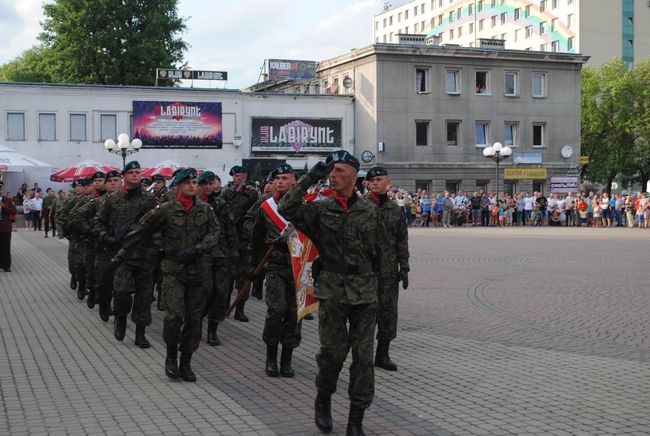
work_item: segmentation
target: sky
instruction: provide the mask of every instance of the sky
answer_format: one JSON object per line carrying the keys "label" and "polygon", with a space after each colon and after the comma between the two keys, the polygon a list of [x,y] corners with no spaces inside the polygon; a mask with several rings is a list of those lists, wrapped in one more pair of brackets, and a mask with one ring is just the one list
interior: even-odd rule
{"label": "sky", "polygon": [[[182,38],[191,45],[186,54],[186,60],[191,69],[227,71],[229,76],[227,84],[212,81],[212,87],[243,88],[257,83],[261,67],[265,59],[323,60],[372,43],[372,17],[383,9],[384,0],[331,0],[327,2],[309,0],[179,0],[179,14],[187,19],[187,31]],[[0,65],[16,57],[24,50],[36,44],[42,18],[42,0],[0,0],[0,60]]]}

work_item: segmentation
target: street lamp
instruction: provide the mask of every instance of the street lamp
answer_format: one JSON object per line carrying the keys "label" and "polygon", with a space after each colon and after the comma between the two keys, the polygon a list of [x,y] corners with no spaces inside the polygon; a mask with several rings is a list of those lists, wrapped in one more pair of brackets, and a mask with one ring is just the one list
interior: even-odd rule
{"label": "street lamp", "polygon": [[[121,156],[123,160],[123,167],[125,166],[126,156],[138,152],[142,146],[142,142],[140,139],[136,138],[129,142],[129,137],[126,133],[121,133],[118,137],[117,143],[111,138],[105,140],[104,145],[107,151]],[[128,149],[130,145],[131,149]]]}
{"label": "street lamp", "polygon": [[496,142],[491,146],[487,147],[483,149],[483,155],[487,158],[496,161],[496,180],[495,193],[497,197],[497,202],[499,195],[498,189],[499,175],[499,166],[500,162],[506,159],[511,156],[512,152],[511,148],[507,146],[504,147],[500,142]]}

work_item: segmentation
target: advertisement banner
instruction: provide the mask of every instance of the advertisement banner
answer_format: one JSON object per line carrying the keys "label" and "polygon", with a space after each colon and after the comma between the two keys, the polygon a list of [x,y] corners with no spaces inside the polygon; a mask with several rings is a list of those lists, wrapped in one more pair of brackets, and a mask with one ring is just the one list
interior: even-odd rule
{"label": "advertisement banner", "polygon": [[546,168],[505,168],[504,171],[504,179],[507,180],[532,179],[547,179],[547,172]]}
{"label": "advertisement banner", "polygon": [[182,102],[141,101],[133,101],[133,112],[132,137],[141,139],[145,148],[222,148],[222,103]]}
{"label": "advertisement banner", "polygon": [[268,71],[269,75],[268,79],[277,81],[284,80],[316,80],[316,73],[317,63],[313,61],[289,60],[270,59],[268,62]]}
{"label": "advertisement banner", "polygon": [[515,165],[520,164],[541,164],[542,162],[543,156],[542,152],[513,152],[513,162]]}
{"label": "advertisement banner", "polygon": [[295,118],[264,118],[252,117],[252,125],[251,146],[253,152],[295,152],[299,153],[320,152],[330,152],[342,148],[342,132],[340,119],[317,119]]}
{"label": "advertisement banner", "polygon": [[558,194],[577,193],[579,190],[579,177],[552,177],[550,183],[550,192],[553,194]]}

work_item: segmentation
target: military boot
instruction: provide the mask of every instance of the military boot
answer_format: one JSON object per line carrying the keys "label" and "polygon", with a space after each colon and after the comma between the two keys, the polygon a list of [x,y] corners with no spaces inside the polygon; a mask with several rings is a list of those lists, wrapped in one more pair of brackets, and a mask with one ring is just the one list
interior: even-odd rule
{"label": "military boot", "polygon": [[87,303],[87,307],[90,309],[93,309],[96,303],[96,298],[95,289],[90,289],[88,295]]}
{"label": "military boot", "polygon": [[245,315],[244,310],[244,308],[245,302],[243,301],[239,303],[238,304],[235,310],[235,312],[234,319],[239,321],[242,322],[249,322],[249,318]]}
{"label": "military boot", "polygon": [[181,378],[185,381],[190,382],[196,382],[196,376],[191,367],[190,363],[192,354],[190,353],[182,353],[181,355],[179,368],[178,373]]}
{"label": "military boot", "polygon": [[86,286],[85,282],[79,281],[77,288],[77,298],[82,301],[83,301],[86,295]]}
{"label": "military boot", "polygon": [[157,293],[158,297],[157,298],[157,310],[161,311],[165,311],[164,306],[162,298],[162,293],[161,286],[159,285],[157,285],[158,292]]}
{"label": "military boot", "polygon": [[149,348],[151,347],[151,343],[147,340],[145,336],[145,332],[146,326],[142,325],[138,325],[137,327],[136,325],[135,339],[134,344],[139,347],[144,349]]}
{"label": "military boot", "polygon": [[220,341],[217,335],[218,322],[209,320],[208,322],[207,335],[207,341],[208,345],[213,346],[218,346],[220,345]]}
{"label": "military boot", "polygon": [[262,280],[256,279],[255,280],[253,284],[253,288],[251,294],[253,296],[259,300],[262,300],[263,296],[263,277]]}
{"label": "military boot", "polygon": [[350,408],[347,427],[346,432],[346,436],[364,436],[365,434],[363,430],[363,421],[365,409],[362,409],[352,405],[351,404]]}
{"label": "military boot", "polygon": [[123,341],[124,337],[125,337],[127,321],[126,317],[115,317],[114,324],[114,334],[115,338],[119,341]]}
{"label": "military boot", "polygon": [[179,372],[177,356],[177,347],[168,345],[167,348],[167,356],[165,362],[165,373],[170,379],[175,379],[179,377]]}
{"label": "military boot", "polygon": [[267,345],[265,372],[269,377],[278,377],[279,373],[277,363],[277,358],[278,344],[274,345]]}
{"label": "military boot", "polygon": [[98,309],[99,315],[101,320],[107,323],[110,317],[110,312],[111,312],[110,308],[107,304],[100,301],[99,306],[99,311]]}
{"label": "military boot", "polygon": [[326,433],[330,433],[332,430],[331,403],[331,396],[318,392],[315,402],[315,423],[317,427],[321,432]]}
{"label": "military boot", "polygon": [[76,290],[78,285],[77,286],[77,282],[75,274],[71,274],[70,285],[70,287],[72,290]]}
{"label": "military boot", "polygon": [[280,364],[280,373],[282,377],[286,378],[290,378],[294,377],[294,372],[292,368],[292,355],[293,349],[286,348],[283,346],[281,355]]}
{"label": "military boot", "polygon": [[374,366],[390,371],[397,371],[397,367],[395,363],[392,362],[389,356],[389,350],[390,340],[379,340],[377,347]]}

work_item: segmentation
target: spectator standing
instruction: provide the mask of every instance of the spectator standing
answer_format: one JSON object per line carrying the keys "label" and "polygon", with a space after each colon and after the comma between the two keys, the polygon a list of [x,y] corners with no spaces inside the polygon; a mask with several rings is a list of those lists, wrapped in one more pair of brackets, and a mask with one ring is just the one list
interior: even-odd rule
{"label": "spectator standing", "polygon": [[593,227],[601,227],[602,209],[601,205],[600,200],[597,195],[593,197],[592,203]]}
{"label": "spectator standing", "polygon": [[530,225],[531,223],[532,213],[535,200],[536,199],[529,195],[529,193],[525,193],[524,200],[524,225]]}
{"label": "spectator standing", "polygon": [[[43,198],[42,193],[38,187],[34,192],[34,197],[32,200],[32,214],[31,214],[33,222],[33,230],[42,231],[41,216],[43,205]],[[37,184],[34,185],[37,187]]]}
{"label": "spectator standing", "polygon": [[635,204],[635,197],[631,195],[628,195],[625,201],[625,211],[628,228],[633,228],[635,224],[635,215],[636,211]]}
{"label": "spectator standing", "polygon": [[490,215],[490,199],[489,199],[487,194],[483,193],[481,199],[481,225],[485,227],[489,225]]}
{"label": "spectator standing", "polygon": [[610,204],[610,200],[607,194],[604,192],[600,200],[601,213],[602,217],[602,227],[612,227],[611,213]]}
{"label": "spectator standing", "polygon": [[542,221],[541,225],[548,225],[548,199],[544,196],[542,192],[538,192],[535,201],[535,203],[538,208]]}
{"label": "spectator standing", "polygon": [[450,227],[450,220],[454,205],[454,202],[450,196],[448,191],[445,191],[443,200],[443,218],[442,223],[445,228]]}
{"label": "spectator standing", "polygon": [[435,202],[432,208],[432,222],[434,227],[439,227],[442,221],[441,219],[444,207],[444,202],[442,198],[438,192],[435,198]]}
{"label": "spectator standing", "polygon": [[28,191],[26,183],[23,183],[18,191],[16,195],[16,200],[15,204],[18,205],[22,205],[24,201],[24,200],[27,196]]}
{"label": "spectator standing", "polygon": [[4,195],[3,182],[0,180],[0,267],[6,272],[11,272],[11,239],[13,227],[11,217],[16,214],[16,208],[10,196]]}
{"label": "spectator standing", "polygon": [[32,230],[33,222],[32,213],[33,203],[32,201],[34,196],[34,192],[28,192],[24,198],[22,202],[24,218],[25,222],[25,229],[28,231]]}
{"label": "spectator standing", "polygon": [[570,191],[565,198],[565,224],[567,227],[575,225],[575,218],[574,214],[576,203],[575,197],[573,197]]}
{"label": "spectator standing", "polygon": [[647,193],[643,192],[639,200],[639,205],[637,209],[637,215],[639,218],[639,228],[647,229],[648,225],[649,211],[650,204]]}
{"label": "spectator standing", "polygon": [[422,227],[429,227],[431,216],[432,207],[431,200],[428,194],[424,193],[423,197],[420,201],[422,208],[423,213],[422,222]]}
{"label": "spectator standing", "polygon": [[476,190],[470,200],[471,214],[472,222],[472,226],[476,226],[480,225],[481,221],[481,198]]}

